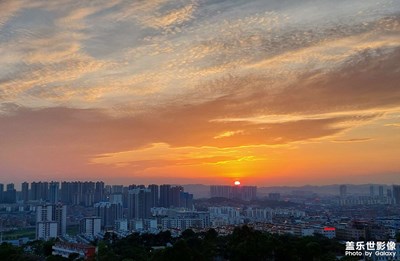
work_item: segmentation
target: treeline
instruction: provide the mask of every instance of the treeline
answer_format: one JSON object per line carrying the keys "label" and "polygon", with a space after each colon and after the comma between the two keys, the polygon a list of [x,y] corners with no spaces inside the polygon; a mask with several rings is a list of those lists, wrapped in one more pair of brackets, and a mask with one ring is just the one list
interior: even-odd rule
{"label": "treeline", "polygon": [[[297,237],[290,235],[279,235],[260,232],[246,226],[235,228],[232,234],[220,237],[214,228],[202,233],[196,233],[191,230],[184,231],[180,237],[174,239],[169,231],[161,232],[157,234],[141,234],[135,233],[119,240],[115,234],[107,233],[102,241],[92,242],[99,248],[95,260],[102,261],[132,261],[151,260],[155,261],[172,260],[191,260],[200,261],[212,260],[216,261],[223,260],[234,260],[299,261],[329,261],[337,260],[336,256],[344,255],[344,246],[337,241],[320,236],[306,237]],[[78,256],[71,256],[67,258],[52,256],[49,247],[53,242],[36,242],[34,246],[20,248],[5,244],[0,245],[0,260],[37,260],[56,261],[79,260]],[[340,260],[357,260],[346,257]]]}

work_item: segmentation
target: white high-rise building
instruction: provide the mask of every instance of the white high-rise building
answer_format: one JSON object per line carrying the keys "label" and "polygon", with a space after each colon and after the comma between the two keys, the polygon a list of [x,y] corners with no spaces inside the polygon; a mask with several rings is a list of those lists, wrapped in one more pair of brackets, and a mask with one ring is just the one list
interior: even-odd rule
{"label": "white high-rise building", "polygon": [[90,236],[95,236],[99,233],[101,232],[101,218],[99,217],[85,217],[87,218],[83,218],[80,222],[80,233]]}
{"label": "white high-rise building", "polygon": [[[66,234],[66,214],[67,210],[65,205],[59,204],[48,204],[42,205],[37,206],[36,211],[36,239],[42,239],[47,240],[50,238],[54,238],[58,236],[62,236]],[[54,228],[56,232],[54,234]]]}
{"label": "white high-rise building", "polygon": [[44,240],[48,240],[52,238],[56,238],[58,236],[57,234],[58,226],[57,222],[51,221],[44,221],[42,222],[37,222],[36,225],[36,239]]}

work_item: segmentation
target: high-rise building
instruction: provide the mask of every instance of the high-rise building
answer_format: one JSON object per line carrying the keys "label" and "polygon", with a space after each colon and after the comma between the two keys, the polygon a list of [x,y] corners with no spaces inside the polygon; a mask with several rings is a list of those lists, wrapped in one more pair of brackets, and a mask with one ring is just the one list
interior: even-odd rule
{"label": "high-rise building", "polygon": [[382,198],[384,197],[384,189],[382,185],[380,185],[378,189],[379,193],[379,197]]}
{"label": "high-rise building", "polygon": [[395,204],[400,205],[400,185],[393,185],[392,194]]}
{"label": "high-rise building", "polygon": [[159,203],[159,186],[154,184],[152,184],[148,186],[148,190],[149,189],[151,193],[150,197],[150,201],[151,207],[158,207]]}
{"label": "high-rise building", "polygon": [[49,185],[48,201],[51,203],[57,203],[59,200],[59,182],[51,182]]}
{"label": "high-rise building", "polygon": [[216,185],[218,186],[210,186],[210,191],[211,197],[222,197],[232,199],[239,199],[247,201],[251,200],[256,199],[257,193],[257,187],[255,186],[242,186],[238,185],[232,186],[220,186]]}
{"label": "high-rise building", "polygon": [[66,214],[67,210],[65,205],[61,204],[46,204],[37,206],[36,211],[36,239],[42,239],[47,240],[58,236],[62,236],[66,234]]}
{"label": "high-rise building", "polygon": [[184,190],[182,186],[175,186],[170,188],[170,197],[169,195],[170,202],[170,206],[168,207],[173,207],[177,208],[181,207],[181,192],[185,191]]}
{"label": "high-rise building", "polygon": [[40,201],[47,201],[48,199],[48,182],[33,182],[31,183],[30,198],[31,200]]}
{"label": "high-rise building", "polygon": [[67,206],[60,203],[56,203],[58,204],[54,204],[53,216],[58,225],[57,232],[58,230],[58,235],[62,236],[66,234],[66,222]]}
{"label": "high-rise building", "polygon": [[171,185],[165,184],[160,186],[160,193],[159,206],[162,207],[168,208],[170,205],[170,191]]}
{"label": "high-rise building", "polygon": [[180,192],[180,208],[184,208],[189,210],[193,210],[194,205],[193,204],[193,194],[187,193],[189,192],[182,192],[184,191]]}
{"label": "high-rise building", "polygon": [[115,221],[122,218],[123,213],[123,209],[121,204],[116,204],[108,202],[99,202],[94,205],[96,216],[101,218],[101,224],[102,228],[106,229],[110,228],[114,228],[115,224]]}
{"label": "high-rise building", "polygon": [[374,185],[370,185],[370,197],[374,197],[375,195],[374,189]]}
{"label": "high-rise building", "polygon": [[392,198],[392,190],[391,189],[387,189],[387,196],[388,198]]}
{"label": "high-rise building", "polygon": [[95,236],[99,233],[101,232],[101,218],[99,217],[86,217],[81,220],[80,221],[80,233],[89,236]]}
{"label": "high-rise building", "polygon": [[16,191],[13,183],[11,183],[6,185],[6,190],[7,191],[3,192],[3,202],[11,204],[16,203]]}
{"label": "high-rise building", "polygon": [[340,197],[346,197],[347,195],[347,186],[345,185],[341,185],[340,188]]}
{"label": "high-rise building", "polygon": [[97,202],[95,203],[100,202],[104,200],[104,189],[105,185],[104,182],[96,182],[95,185],[95,196],[94,201]]}
{"label": "high-rise building", "polygon": [[48,240],[54,238],[55,238],[58,236],[57,231],[58,230],[58,226],[57,222],[51,221],[45,221],[41,222],[37,222],[36,225],[36,239],[41,240]]}
{"label": "high-rise building", "polygon": [[62,182],[61,181],[60,198],[61,202],[65,204],[71,204],[72,200],[71,199],[71,194],[70,182],[64,182],[66,181]]}
{"label": "high-rise building", "polygon": [[29,183],[27,182],[23,182],[21,185],[21,198],[25,203],[29,201]]}
{"label": "high-rise building", "polygon": [[213,186],[210,186],[210,190],[211,198],[218,197],[226,198],[230,198],[231,197],[231,193],[232,187],[230,186],[224,186],[217,185]]}
{"label": "high-rise building", "polygon": [[114,193],[110,195],[108,202],[112,203],[117,204],[123,205],[123,197],[122,193]]}
{"label": "high-rise building", "polygon": [[113,184],[111,193],[122,193],[123,191],[123,186],[121,185],[114,185]]}
{"label": "high-rise building", "polygon": [[128,202],[128,218],[131,219],[142,219],[149,218],[151,215],[151,190],[149,189],[138,188],[130,190],[129,189]]}
{"label": "high-rise building", "polygon": [[270,193],[269,192],[268,197],[269,200],[278,201],[281,199],[281,195],[280,193],[272,192],[274,193]]}
{"label": "high-rise building", "polygon": [[0,183],[0,202],[4,202],[3,201],[4,187],[4,186],[5,185]]}
{"label": "high-rise building", "polygon": [[253,200],[256,199],[257,195],[257,187],[255,186],[244,186],[240,187],[241,186],[236,186],[234,187],[239,187],[239,191],[240,189],[241,191],[241,195],[240,199],[247,201]]}

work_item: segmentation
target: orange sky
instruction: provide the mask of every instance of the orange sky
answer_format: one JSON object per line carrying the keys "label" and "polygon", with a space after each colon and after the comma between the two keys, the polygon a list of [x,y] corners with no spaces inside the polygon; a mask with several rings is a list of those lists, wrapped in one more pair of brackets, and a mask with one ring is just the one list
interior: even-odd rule
{"label": "orange sky", "polygon": [[21,1],[0,1],[0,132],[0,183],[42,180],[103,180],[109,183],[178,183],[229,184],[238,179],[245,185],[291,185],[345,183],[400,183],[400,2],[387,0],[321,1],[294,0],[290,1],[177,1],[97,1],[92,3],[71,1]]}

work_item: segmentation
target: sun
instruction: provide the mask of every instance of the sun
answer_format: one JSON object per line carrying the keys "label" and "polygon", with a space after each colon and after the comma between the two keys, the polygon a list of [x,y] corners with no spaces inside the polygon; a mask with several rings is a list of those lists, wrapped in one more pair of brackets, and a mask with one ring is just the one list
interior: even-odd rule
{"label": "sun", "polygon": [[241,184],[240,181],[239,182],[238,180],[234,182],[235,187],[236,186],[239,186]]}

